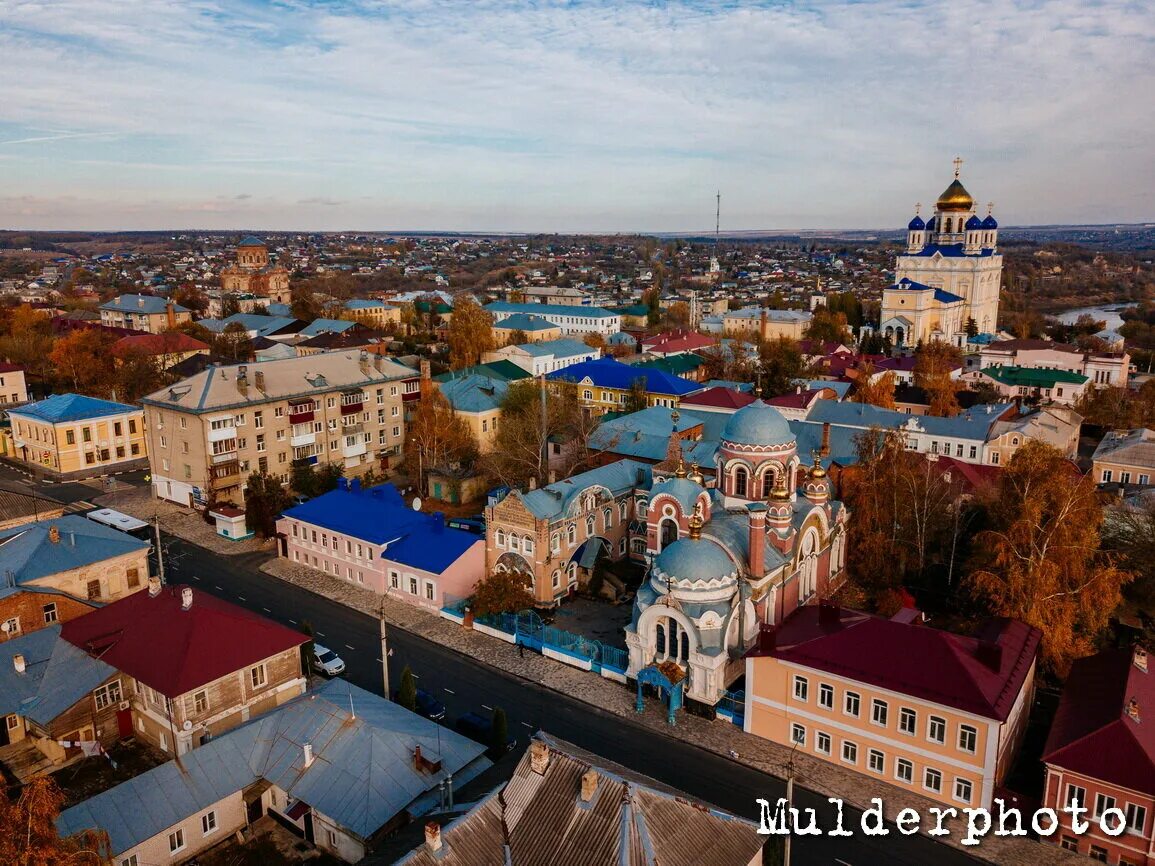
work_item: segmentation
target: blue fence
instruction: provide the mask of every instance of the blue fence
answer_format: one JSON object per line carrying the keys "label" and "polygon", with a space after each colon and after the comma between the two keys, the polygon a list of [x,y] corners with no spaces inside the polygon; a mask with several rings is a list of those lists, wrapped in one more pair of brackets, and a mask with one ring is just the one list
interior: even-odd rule
{"label": "blue fence", "polygon": [[744,690],[726,691],[716,706],[717,716],[727,718],[737,726],[742,727],[744,723],[745,697]]}

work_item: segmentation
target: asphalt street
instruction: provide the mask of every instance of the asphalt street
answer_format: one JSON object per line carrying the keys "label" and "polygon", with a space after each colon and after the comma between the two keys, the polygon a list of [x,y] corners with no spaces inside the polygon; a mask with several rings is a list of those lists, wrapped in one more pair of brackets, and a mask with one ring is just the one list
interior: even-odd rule
{"label": "asphalt street", "polygon": [[[757,798],[775,799],[784,794],[785,782],[679,739],[676,727],[666,736],[581,701],[508,674],[401,629],[389,629],[389,669],[394,689],[406,664],[417,674],[419,686],[436,695],[447,707],[449,723],[469,710],[484,712],[500,705],[507,713],[511,733],[524,749],[532,732],[541,729],[679,789],[696,798],[757,821]],[[264,553],[225,557],[171,536],[165,536],[167,582],[188,584],[296,628],[304,619],[313,627],[317,641],[336,651],[347,663],[346,677],[354,684],[378,694],[384,693],[378,621],[335,602],[259,572]],[[900,836],[891,825],[888,837],[868,837],[859,832],[860,812],[847,807],[844,826],[856,832],[851,837],[810,836],[794,838],[792,864],[856,866],[894,864],[954,866],[979,862],[955,849],[922,836]],[[795,784],[795,804],[800,808],[815,808],[823,828],[834,827],[833,808],[824,797]],[[87,501],[101,492],[83,484],[36,486],[47,495],[69,502]],[[0,468],[0,487],[28,490],[33,486],[5,467]]]}

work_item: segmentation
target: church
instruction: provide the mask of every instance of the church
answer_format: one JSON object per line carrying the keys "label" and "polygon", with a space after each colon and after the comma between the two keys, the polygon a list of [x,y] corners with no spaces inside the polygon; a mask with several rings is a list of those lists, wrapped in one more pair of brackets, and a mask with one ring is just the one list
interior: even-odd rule
{"label": "church", "polygon": [[647,554],[652,564],[635,598],[631,621],[626,627],[630,679],[651,666],[673,660],[686,675],[685,697],[713,707],[744,670],[742,656],[756,637],[760,624],[779,624],[801,606],[816,602],[837,588],[844,576],[848,513],[842,503],[832,498],[832,485],[818,452],[809,465],[797,452],[797,441],[782,413],[759,399],[733,414],[724,427],[716,460],[717,487],[709,488],[695,466],[688,471],[681,462],[671,473],[655,468],[650,490],[635,495],[635,519],[645,525]]}
{"label": "church", "polygon": [[974,199],[960,181],[962,160],[956,157],[954,179],[937,200],[934,215],[925,223],[917,212],[908,225],[906,251],[896,257],[895,283],[883,291],[880,330],[896,346],[913,346],[920,342],[944,339],[962,347],[969,334],[996,332],[1003,260],[997,248],[998,223],[992,215],[993,205],[989,205],[986,217],[981,219],[976,212]]}
{"label": "church", "polygon": [[289,272],[284,268],[271,262],[267,247],[261,240],[251,236],[242,240],[237,246],[237,258],[235,263],[221,270],[222,289],[225,293],[262,296],[272,303],[290,303]]}

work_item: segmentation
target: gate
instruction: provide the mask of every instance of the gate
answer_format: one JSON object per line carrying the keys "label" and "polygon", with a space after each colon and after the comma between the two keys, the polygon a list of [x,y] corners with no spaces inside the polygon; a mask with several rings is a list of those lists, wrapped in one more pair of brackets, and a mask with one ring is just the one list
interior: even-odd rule
{"label": "gate", "polygon": [[515,638],[517,643],[538,652],[542,651],[545,626],[541,618],[535,611],[527,610],[518,613],[516,617]]}

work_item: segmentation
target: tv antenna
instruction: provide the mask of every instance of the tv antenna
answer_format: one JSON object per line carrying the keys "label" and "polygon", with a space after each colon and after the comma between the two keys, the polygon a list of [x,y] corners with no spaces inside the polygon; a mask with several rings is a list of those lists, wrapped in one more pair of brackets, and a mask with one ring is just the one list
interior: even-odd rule
{"label": "tv antenna", "polygon": [[715,250],[716,250],[718,243],[720,231],[720,190],[718,190],[716,194],[716,222],[714,244]]}

